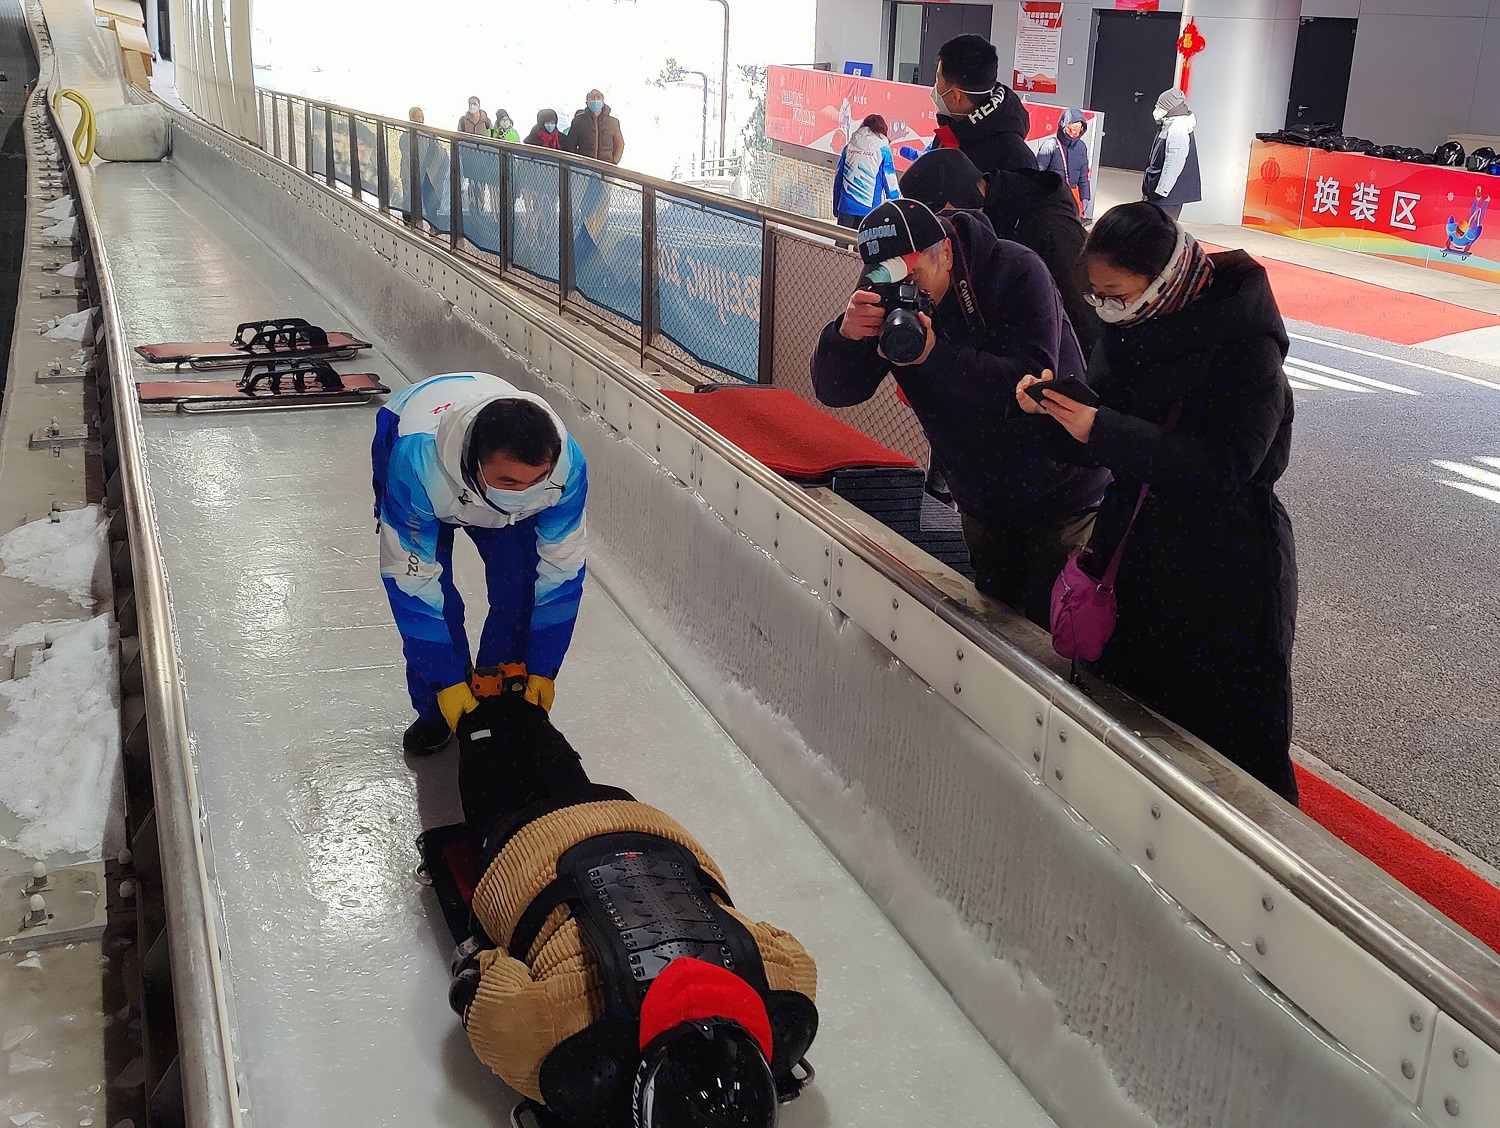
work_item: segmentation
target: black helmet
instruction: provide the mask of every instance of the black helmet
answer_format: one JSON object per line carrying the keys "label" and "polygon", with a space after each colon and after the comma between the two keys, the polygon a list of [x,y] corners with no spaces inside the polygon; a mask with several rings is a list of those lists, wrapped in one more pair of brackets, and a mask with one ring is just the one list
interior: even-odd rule
{"label": "black helmet", "polygon": [[726,1019],[684,1021],[652,1040],[643,1055],[634,1090],[634,1123],[637,1128],[774,1128],[778,1119],[778,1097],[773,1075],[759,1043],[741,1024]]}
{"label": "black helmet", "polygon": [[1462,144],[1456,141],[1448,141],[1438,146],[1433,154],[1433,164],[1454,167],[1462,167],[1465,162],[1466,154]]}
{"label": "black helmet", "polygon": [[1495,159],[1497,154],[1490,146],[1481,146],[1469,154],[1464,166],[1469,170],[1475,172],[1484,172]]}

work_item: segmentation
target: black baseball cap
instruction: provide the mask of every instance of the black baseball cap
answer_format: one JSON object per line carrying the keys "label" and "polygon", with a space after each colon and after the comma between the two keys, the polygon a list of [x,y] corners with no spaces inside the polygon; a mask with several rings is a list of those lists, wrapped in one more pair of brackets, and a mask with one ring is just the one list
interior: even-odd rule
{"label": "black baseball cap", "polygon": [[948,236],[944,226],[929,207],[917,200],[903,198],[886,202],[869,213],[860,223],[857,238],[858,246],[865,265],[865,279],[874,282],[899,282],[909,275],[915,255],[943,241]]}

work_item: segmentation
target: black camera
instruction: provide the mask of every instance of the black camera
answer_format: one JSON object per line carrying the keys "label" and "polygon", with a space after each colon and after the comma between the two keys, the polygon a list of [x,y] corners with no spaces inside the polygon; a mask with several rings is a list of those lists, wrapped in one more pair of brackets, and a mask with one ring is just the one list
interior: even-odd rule
{"label": "black camera", "polygon": [[881,298],[881,305],[887,311],[880,330],[880,349],[890,361],[900,364],[908,364],[917,360],[926,348],[927,332],[919,320],[918,313],[924,313],[931,317],[933,308],[929,296],[919,289],[915,281],[907,280],[875,284],[868,287]]}

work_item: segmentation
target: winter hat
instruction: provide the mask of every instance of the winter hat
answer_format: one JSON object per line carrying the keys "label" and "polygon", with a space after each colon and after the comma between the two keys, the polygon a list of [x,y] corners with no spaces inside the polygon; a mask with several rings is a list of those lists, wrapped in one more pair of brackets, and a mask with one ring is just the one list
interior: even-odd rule
{"label": "winter hat", "polygon": [[895,282],[908,277],[917,254],[947,238],[943,225],[927,205],[915,199],[902,198],[884,203],[864,217],[859,226],[857,240],[859,249],[866,268],[865,278],[873,282]]}
{"label": "winter hat", "polygon": [[717,1018],[735,1022],[753,1036],[768,1060],[772,1058],[772,1029],[764,1001],[746,981],[723,967],[689,957],[680,957],[673,960],[654,980],[641,1003],[639,1045],[643,1051],[655,1038],[685,1022],[699,1022]]}
{"label": "winter hat", "polygon": [[970,158],[961,149],[933,149],[917,159],[898,180],[903,196],[920,202],[937,211],[950,205],[957,208],[978,209],[983,207],[984,199],[977,187],[982,175]]}
{"label": "winter hat", "polygon": [[1179,89],[1171,88],[1161,94],[1156,103],[1156,108],[1162,110],[1166,116],[1183,116],[1189,112],[1185,95]]}
{"label": "winter hat", "polygon": [[559,117],[555,109],[545,108],[538,111],[536,119],[538,125],[541,126],[550,123],[557,123]]}

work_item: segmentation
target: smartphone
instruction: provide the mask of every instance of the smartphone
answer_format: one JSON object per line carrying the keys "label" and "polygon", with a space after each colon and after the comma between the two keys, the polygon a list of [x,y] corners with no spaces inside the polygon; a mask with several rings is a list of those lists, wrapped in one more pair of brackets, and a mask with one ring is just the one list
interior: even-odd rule
{"label": "smartphone", "polygon": [[1025,391],[1039,404],[1044,402],[1043,392],[1050,390],[1086,406],[1097,407],[1100,402],[1099,397],[1089,385],[1074,376],[1030,385]]}

